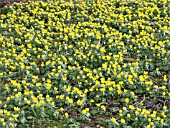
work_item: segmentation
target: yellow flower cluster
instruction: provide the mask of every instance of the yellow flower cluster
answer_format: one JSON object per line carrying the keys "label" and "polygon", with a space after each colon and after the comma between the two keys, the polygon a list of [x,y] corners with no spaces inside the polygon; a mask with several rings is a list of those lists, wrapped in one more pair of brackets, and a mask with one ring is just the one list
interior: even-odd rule
{"label": "yellow flower cluster", "polygon": [[167,86],[168,79],[166,75],[169,69],[170,53],[169,47],[170,45],[170,14],[169,10],[170,4],[169,0],[105,0],[95,0],[93,1],[87,1],[67,2],[61,1],[16,3],[8,7],[8,14],[0,14],[0,79],[3,83],[0,90],[2,97],[0,95],[0,127],[16,127],[23,124],[29,120],[28,114],[36,118],[40,118],[46,115],[50,115],[51,120],[67,118],[74,118],[72,111],[76,111],[76,115],[84,119],[101,116],[106,115],[105,122],[108,127],[123,127],[127,126],[150,127],[162,127],[168,123],[167,116],[167,108],[166,104],[169,99],[170,93]]}

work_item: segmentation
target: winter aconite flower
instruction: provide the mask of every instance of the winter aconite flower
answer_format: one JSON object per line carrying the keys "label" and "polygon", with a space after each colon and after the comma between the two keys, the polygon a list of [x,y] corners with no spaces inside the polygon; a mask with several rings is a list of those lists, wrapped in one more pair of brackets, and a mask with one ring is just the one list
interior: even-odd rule
{"label": "winter aconite flower", "polygon": [[115,124],[116,122],[116,118],[112,117],[110,120]]}
{"label": "winter aconite flower", "polygon": [[123,125],[125,123],[125,119],[121,119],[120,121]]}

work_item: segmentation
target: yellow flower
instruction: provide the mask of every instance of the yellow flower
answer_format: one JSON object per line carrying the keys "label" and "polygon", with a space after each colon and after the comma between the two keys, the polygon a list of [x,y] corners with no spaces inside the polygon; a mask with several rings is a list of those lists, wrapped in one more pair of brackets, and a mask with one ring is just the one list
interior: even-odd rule
{"label": "yellow flower", "polygon": [[104,47],[101,47],[100,50],[102,52],[106,52],[106,51]]}
{"label": "yellow flower", "polygon": [[96,102],[92,99],[90,99],[90,102],[92,103]]}
{"label": "yellow flower", "polygon": [[154,125],[154,122],[150,122],[151,125]]}
{"label": "yellow flower", "polygon": [[13,121],[15,119],[11,117],[10,116],[9,121]]}
{"label": "yellow flower", "polygon": [[123,107],[123,110],[126,111],[128,109],[125,107]]}
{"label": "yellow flower", "polygon": [[83,102],[83,100],[78,100],[77,103],[80,107],[81,106]]}
{"label": "yellow flower", "polygon": [[165,90],[166,88],[166,86],[162,86],[162,89]]}
{"label": "yellow flower", "polygon": [[115,124],[116,122],[116,118],[112,117],[110,120]]}
{"label": "yellow flower", "polygon": [[163,123],[164,121],[164,119],[162,119],[161,118],[160,123]]}
{"label": "yellow flower", "polygon": [[153,114],[156,115],[157,113],[157,111],[153,111]]}
{"label": "yellow flower", "polygon": [[14,107],[14,111],[19,111],[21,109],[18,107]]}
{"label": "yellow flower", "polygon": [[13,116],[14,118],[18,118],[19,116],[19,114],[14,114]]}
{"label": "yellow flower", "polygon": [[148,118],[148,122],[151,122],[151,118]]}
{"label": "yellow flower", "polygon": [[58,97],[62,100],[64,99],[64,95],[62,94]]}
{"label": "yellow flower", "polygon": [[73,99],[69,98],[68,101],[71,105],[73,103]]}
{"label": "yellow flower", "polygon": [[146,128],[151,128],[151,125],[147,125]]}
{"label": "yellow flower", "polygon": [[0,110],[0,114],[3,114],[3,110],[1,108]]}
{"label": "yellow flower", "polygon": [[167,110],[167,106],[163,106],[163,110]]}
{"label": "yellow flower", "polygon": [[129,107],[132,111],[133,110],[136,108],[132,105],[129,105]]}
{"label": "yellow flower", "polygon": [[162,92],[162,96],[165,96],[166,94],[166,92]]}
{"label": "yellow flower", "polygon": [[103,109],[101,110],[104,110],[105,112],[106,108],[104,105],[99,106]]}
{"label": "yellow flower", "polygon": [[3,107],[6,108],[7,107],[7,103],[6,105],[5,103]]}
{"label": "yellow flower", "polygon": [[7,123],[3,122],[2,125],[5,126],[6,124]]}
{"label": "yellow flower", "polygon": [[103,63],[102,66],[102,68],[106,69],[107,67],[107,63]]}
{"label": "yellow flower", "polygon": [[82,109],[82,113],[84,116],[87,112],[85,108],[83,111]]}
{"label": "yellow flower", "polygon": [[2,29],[3,28],[6,28],[7,25],[5,24],[1,24]]}
{"label": "yellow flower", "polygon": [[125,123],[125,119],[122,118],[120,121],[123,125]]}
{"label": "yellow flower", "polygon": [[122,94],[122,90],[117,90],[117,92],[119,95]]}
{"label": "yellow flower", "polygon": [[69,117],[69,116],[67,112],[65,114],[66,119],[67,118]]}
{"label": "yellow flower", "polygon": [[141,74],[139,77],[139,81],[142,82],[145,80],[143,76]]}
{"label": "yellow flower", "polygon": [[150,91],[150,88],[148,87],[145,89],[148,91]]}
{"label": "yellow flower", "polygon": [[84,109],[88,112],[89,112],[89,108]]}
{"label": "yellow flower", "polygon": [[57,111],[56,109],[55,114],[58,115],[59,113],[58,109]]}
{"label": "yellow flower", "polygon": [[4,118],[0,118],[0,122],[4,122],[6,120]]}
{"label": "yellow flower", "polygon": [[64,111],[64,109],[62,108],[60,108],[60,111]]}
{"label": "yellow flower", "polygon": [[42,85],[39,81],[37,84],[36,82],[36,86],[39,87]]}
{"label": "yellow flower", "polygon": [[127,117],[130,118],[132,116],[129,114],[127,114]]}
{"label": "yellow flower", "polygon": [[126,98],[125,101],[127,104],[129,102],[129,98]]}
{"label": "yellow flower", "polygon": [[127,93],[129,91],[125,89],[124,88],[124,93]]}
{"label": "yellow flower", "polygon": [[156,120],[158,120],[158,121],[162,119],[159,117],[157,117]]}

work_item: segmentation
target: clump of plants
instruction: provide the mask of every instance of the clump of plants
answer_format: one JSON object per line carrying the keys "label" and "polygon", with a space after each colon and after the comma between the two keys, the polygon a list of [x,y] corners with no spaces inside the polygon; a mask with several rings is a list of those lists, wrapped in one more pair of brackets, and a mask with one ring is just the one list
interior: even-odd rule
{"label": "clump of plants", "polygon": [[0,127],[45,127],[49,126],[76,127],[84,127],[88,126],[95,127],[161,127],[169,127],[170,123],[169,119],[169,98],[170,94],[168,80],[170,65],[170,23],[169,19],[170,15],[170,2],[163,0],[137,0],[126,1],[104,0],[95,0],[93,1],[52,1],[42,2],[42,1],[22,3],[15,3],[7,8],[7,13],[0,16],[0,80],[1,84],[0,89]]}

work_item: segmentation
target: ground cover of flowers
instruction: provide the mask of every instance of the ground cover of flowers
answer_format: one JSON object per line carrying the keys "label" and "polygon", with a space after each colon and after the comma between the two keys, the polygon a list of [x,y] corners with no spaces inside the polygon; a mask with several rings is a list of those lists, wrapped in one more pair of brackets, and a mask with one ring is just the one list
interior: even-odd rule
{"label": "ground cover of flowers", "polygon": [[11,6],[3,8],[0,17],[0,101],[0,127],[37,127],[57,126],[60,127],[123,127],[156,127],[158,128],[170,126],[169,116],[169,108],[170,86],[168,89],[168,77],[170,69],[170,0],[129,0],[131,1],[107,0],[104,1],[96,0],[95,1],[77,2],[52,1],[46,2],[41,2],[15,3]]}

